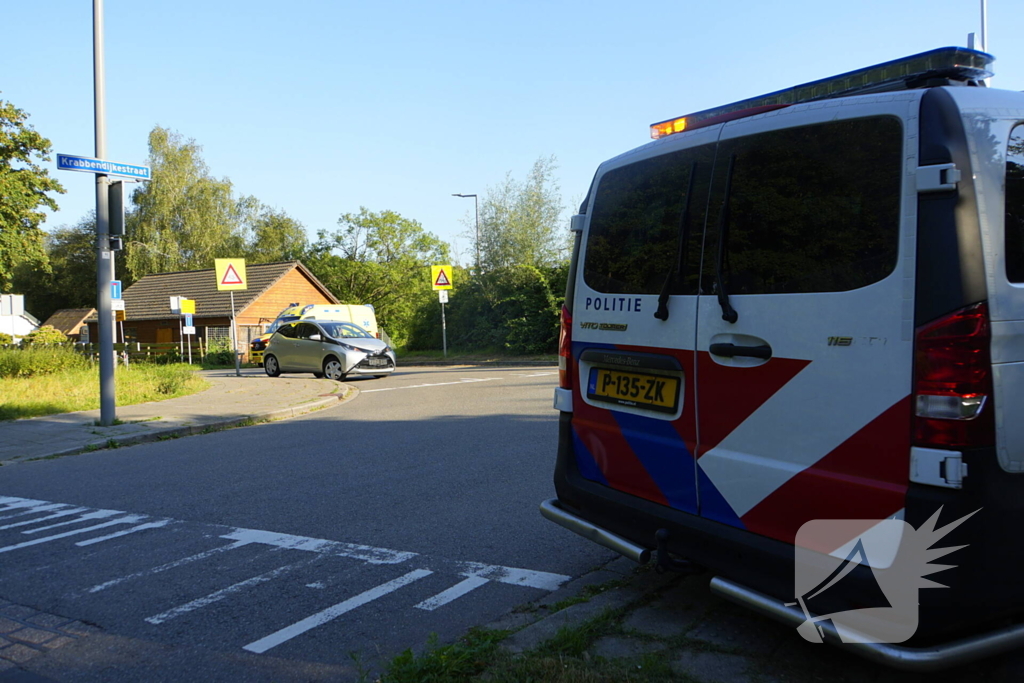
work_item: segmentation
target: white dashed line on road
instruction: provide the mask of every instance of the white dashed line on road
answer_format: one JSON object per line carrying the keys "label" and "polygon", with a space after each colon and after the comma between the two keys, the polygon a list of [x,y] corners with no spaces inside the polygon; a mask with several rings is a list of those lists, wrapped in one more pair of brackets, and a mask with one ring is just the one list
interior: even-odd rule
{"label": "white dashed line on road", "polygon": [[46,537],[39,538],[29,541],[0,548],[0,553],[9,552],[15,550],[57,540],[79,534],[84,533],[98,529],[105,528],[119,524],[132,523],[139,521],[145,517],[132,515],[123,518],[92,526]]}
{"label": "white dashed line on road", "polygon": [[[418,593],[407,605],[428,612],[433,612],[490,583],[553,591],[572,577],[554,573],[425,555],[419,553],[268,531],[201,524],[204,539],[224,539],[232,542],[173,561],[98,583],[78,594],[105,591],[135,579],[142,579],[244,547],[261,547],[271,554],[283,551],[303,551],[308,554],[298,560],[174,606],[160,605],[153,611],[162,610],[143,620],[149,624],[160,625],[240,594],[249,589],[303,570],[311,565],[337,558],[356,560],[383,569],[404,563],[413,564],[404,575],[339,602],[245,646],[246,651],[261,653],[427,576],[454,579],[449,587],[429,597],[426,588],[411,592]],[[174,526],[179,528],[186,523],[179,520],[101,509],[78,508],[65,505],[61,512],[48,514],[60,504],[0,496],[0,510],[15,514],[31,509],[42,516],[7,525],[14,528],[7,533],[20,536],[95,520],[99,523],[0,547],[0,554],[121,525],[126,527],[79,541],[68,547],[83,547]],[[310,588],[327,589],[333,581],[314,581],[303,576],[302,583]],[[237,602],[226,608],[235,612],[246,609]],[[71,520],[49,524],[55,517],[73,516]],[[329,572],[337,571],[337,565],[332,563]]]}
{"label": "white dashed line on road", "polygon": [[297,622],[257,641],[244,646],[244,650],[260,654],[305,632],[328,622],[350,611],[397,590],[402,587],[434,573],[426,569],[417,569],[386,583],[366,591]]}
{"label": "white dashed line on road", "polygon": [[446,386],[498,380],[502,378],[463,378],[458,381],[437,383],[430,383],[414,385],[382,388],[378,389],[360,390],[360,394],[388,391],[422,388],[431,387]]}
{"label": "white dashed line on road", "polygon": [[488,579],[472,576],[444,591],[415,605],[415,607],[423,610],[432,611],[456,599],[465,595],[474,589],[489,583]]}
{"label": "white dashed line on road", "polygon": [[215,548],[143,571],[138,572],[104,582],[87,589],[87,593],[96,593],[132,579],[153,575],[207,558],[216,554],[236,549],[248,545],[251,541],[238,541],[228,545]]}
{"label": "white dashed line on road", "polygon": [[153,616],[145,618],[146,622],[157,625],[224,599],[246,589],[274,579],[280,576],[305,567],[322,559],[322,556],[315,556],[304,561],[284,566],[229,586],[202,597]]}

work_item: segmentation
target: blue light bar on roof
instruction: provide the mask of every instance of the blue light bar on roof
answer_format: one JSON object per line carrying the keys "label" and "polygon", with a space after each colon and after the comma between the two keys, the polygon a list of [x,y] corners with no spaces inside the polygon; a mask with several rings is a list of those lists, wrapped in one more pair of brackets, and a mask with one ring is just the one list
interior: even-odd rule
{"label": "blue light bar on roof", "polygon": [[737,118],[736,112],[752,110],[749,115],[790,104],[850,95],[906,89],[933,78],[942,78],[957,81],[979,81],[992,76],[991,65],[996,59],[988,53],[959,47],[946,47],[894,60],[718,107],[657,123],[651,125],[651,137],[656,139],[682,131],[713,124],[723,120]]}

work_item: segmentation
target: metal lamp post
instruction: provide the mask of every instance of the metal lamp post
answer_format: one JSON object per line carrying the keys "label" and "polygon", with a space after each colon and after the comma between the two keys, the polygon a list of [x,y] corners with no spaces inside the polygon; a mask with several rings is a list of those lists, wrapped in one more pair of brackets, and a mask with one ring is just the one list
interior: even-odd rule
{"label": "metal lamp post", "polygon": [[478,274],[480,270],[480,248],[479,244],[480,238],[479,221],[478,198],[477,194],[452,194],[452,196],[463,198],[473,198],[475,207],[476,243],[475,241],[476,251],[476,268]]}

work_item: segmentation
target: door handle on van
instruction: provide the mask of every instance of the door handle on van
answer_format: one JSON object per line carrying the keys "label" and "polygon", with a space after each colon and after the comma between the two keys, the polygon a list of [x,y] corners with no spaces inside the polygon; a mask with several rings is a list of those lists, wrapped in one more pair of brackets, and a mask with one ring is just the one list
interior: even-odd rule
{"label": "door handle on van", "polygon": [[772,351],[771,347],[767,345],[749,346],[741,346],[729,343],[714,343],[709,346],[709,352],[714,355],[728,357],[745,356],[768,360],[772,357]]}

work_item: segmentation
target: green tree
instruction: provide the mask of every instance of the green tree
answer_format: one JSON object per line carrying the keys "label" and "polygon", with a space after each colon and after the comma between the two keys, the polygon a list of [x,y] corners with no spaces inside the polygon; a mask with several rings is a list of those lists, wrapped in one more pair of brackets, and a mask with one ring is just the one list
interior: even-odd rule
{"label": "green tree", "polygon": [[18,272],[45,270],[47,266],[44,248],[44,234],[39,226],[46,219],[42,207],[57,210],[57,203],[49,193],[64,193],[64,189],[39,162],[50,162],[51,143],[26,123],[28,115],[8,102],[0,100],[0,291],[9,291]]}
{"label": "green tree", "polygon": [[480,252],[481,266],[484,270],[517,265],[528,265],[540,268],[549,267],[564,259],[568,243],[567,231],[559,230],[563,206],[554,172],[558,168],[554,156],[537,159],[526,180],[522,182],[515,180],[509,172],[504,181],[496,187],[489,188],[480,205]]}
{"label": "green tree", "polygon": [[262,204],[254,197],[244,197],[238,201],[238,209],[241,215],[246,235],[247,246],[245,252],[247,260],[251,263],[268,263],[277,261],[300,260],[309,248],[304,226],[284,212]]}
{"label": "green tree", "polygon": [[304,262],[318,278],[343,302],[374,305],[379,324],[400,344],[405,339],[418,305],[431,294],[428,266],[447,262],[448,245],[432,234],[424,231],[420,223],[392,211],[372,212],[362,206],[358,214],[346,213],[339,218],[340,229],[331,234],[322,230]]}
{"label": "green tree", "polygon": [[[548,276],[532,266],[521,265],[494,269],[467,278],[451,298],[447,311],[448,342],[450,348],[462,351],[480,351],[501,352],[516,355],[548,353],[555,351],[558,329],[558,301],[550,289]],[[436,297],[421,304],[409,341],[409,349],[436,349],[442,346],[440,312]]]}
{"label": "green tree", "polygon": [[125,260],[130,279],[136,280],[150,273],[200,269],[213,267],[215,258],[239,255],[245,251],[239,206],[232,196],[232,184],[227,178],[215,179],[201,156],[201,147],[192,139],[186,140],[179,134],[157,126],[149,134],[149,164],[152,169],[152,179],[134,191],[132,198],[135,207],[128,215]]}
{"label": "green tree", "polygon": [[45,236],[45,250],[49,265],[49,271],[35,273],[33,277],[22,284],[21,289],[26,298],[26,304],[35,316],[45,319],[58,309],[92,307],[96,300],[96,285],[95,212],[90,212],[73,226],[61,226]]}

